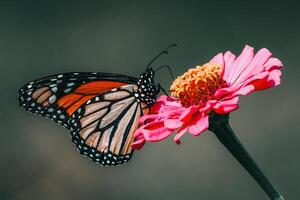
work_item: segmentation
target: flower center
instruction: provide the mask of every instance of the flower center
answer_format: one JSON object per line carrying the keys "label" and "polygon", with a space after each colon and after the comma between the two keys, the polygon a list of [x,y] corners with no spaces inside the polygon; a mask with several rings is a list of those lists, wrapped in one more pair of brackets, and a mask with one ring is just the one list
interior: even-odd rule
{"label": "flower center", "polygon": [[222,75],[223,67],[218,64],[208,63],[201,66],[197,66],[196,68],[190,69],[185,73],[181,76],[177,77],[170,89],[172,97],[173,96],[180,99],[183,106],[188,107],[192,105],[204,105],[208,100],[213,99],[214,94],[217,89],[221,88],[226,86],[226,82],[223,80]]}

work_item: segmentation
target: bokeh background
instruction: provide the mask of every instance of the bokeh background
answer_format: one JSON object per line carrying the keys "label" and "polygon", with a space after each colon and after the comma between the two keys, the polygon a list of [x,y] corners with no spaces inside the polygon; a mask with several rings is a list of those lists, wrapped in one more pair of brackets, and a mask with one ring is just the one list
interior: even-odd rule
{"label": "bokeh background", "polygon": [[[240,109],[231,114],[231,124],[244,144],[270,179],[288,200],[300,199],[299,188],[300,170],[299,86],[300,64],[299,60],[300,24],[299,5],[294,1],[203,1],[97,1],[0,1],[0,100],[1,104],[0,187],[0,199],[22,200],[79,199],[142,199],[146,200],[159,199],[185,200],[201,199],[206,200],[229,199],[268,199],[263,191],[231,155],[225,150],[212,133],[207,132],[198,137],[186,135],[179,147],[170,139],[160,143],[146,145],[141,151],[137,152],[127,165],[114,168],[102,168],[88,159],[79,155],[66,130],[49,120],[28,113],[17,106],[17,91],[22,85],[31,80],[54,73],[77,71],[111,72],[137,76],[143,71],[149,60],[169,44],[175,42],[180,46],[171,50],[168,56],[161,57],[153,67],[165,64],[172,66],[175,74],[180,75],[189,67],[204,63],[220,51],[230,50],[238,55],[246,43],[257,48],[267,47],[284,62],[282,82],[280,87],[241,98]],[[168,88],[172,81],[166,70],[156,74],[156,81]]]}

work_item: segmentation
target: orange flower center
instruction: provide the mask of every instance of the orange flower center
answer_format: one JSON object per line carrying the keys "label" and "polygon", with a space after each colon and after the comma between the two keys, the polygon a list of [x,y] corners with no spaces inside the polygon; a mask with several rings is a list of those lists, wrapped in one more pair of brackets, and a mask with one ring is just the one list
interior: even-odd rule
{"label": "orange flower center", "polygon": [[222,74],[223,68],[221,65],[210,63],[208,63],[201,66],[197,66],[196,68],[190,69],[185,73],[181,76],[177,77],[173,83],[170,89],[171,95],[181,100],[183,106],[188,107],[192,105],[198,105],[205,104],[208,100],[213,99],[214,94],[217,89],[221,88],[226,86],[226,82],[222,78]]}

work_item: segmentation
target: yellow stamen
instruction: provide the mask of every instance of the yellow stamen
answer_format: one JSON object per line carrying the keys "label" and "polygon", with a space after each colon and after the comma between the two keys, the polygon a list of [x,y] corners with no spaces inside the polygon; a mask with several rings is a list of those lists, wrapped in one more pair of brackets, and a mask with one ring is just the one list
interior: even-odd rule
{"label": "yellow stamen", "polygon": [[226,86],[226,82],[222,78],[222,74],[223,68],[221,65],[210,63],[208,63],[201,66],[197,66],[196,68],[190,69],[185,73],[181,76],[177,77],[170,89],[172,97],[173,96],[180,99],[183,105],[187,107],[191,105],[196,105],[203,104],[209,100],[212,99],[215,92],[218,89]]}

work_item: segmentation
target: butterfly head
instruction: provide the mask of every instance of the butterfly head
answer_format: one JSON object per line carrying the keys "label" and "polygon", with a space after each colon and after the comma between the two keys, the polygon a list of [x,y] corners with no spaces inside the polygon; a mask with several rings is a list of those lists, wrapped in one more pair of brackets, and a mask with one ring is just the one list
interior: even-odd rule
{"label": "butterfly head", "polygon": [[145,71],[145,72],[141,74],[137,83],[139,87],[138,92],[139,98],[140,100],[148,105],[152,105],[155,102],[157,94],[159,93],[159,88],[157,84],[155,84],[154,79],[154,72],[152,68],[150,68]]}
{"label": "butterfly head", "polygon": [[[152,63],[156,60],[162,55],[164,54],[168,54],[168,50],[169,48],[177,46],[176,44],[170,44],[166,49],[161,52],[150,61],[146,68],[146,71],[140,75],[138,82],[139,90],[138,88],[138,93],[137,95],[139,100],[147,104],[147,105],[151,105],[155,103],[156,99],[156,97],[158,94],[161,88],[159,84],[155,84],[154,79],[154,77],[155,71],[159,70],[157,69],[154,71],[151,67]],[[160,69],[164,67],[168,67],[170,70],[169,66],[164,65],[166,66],[162,66],[158,69]]]}

